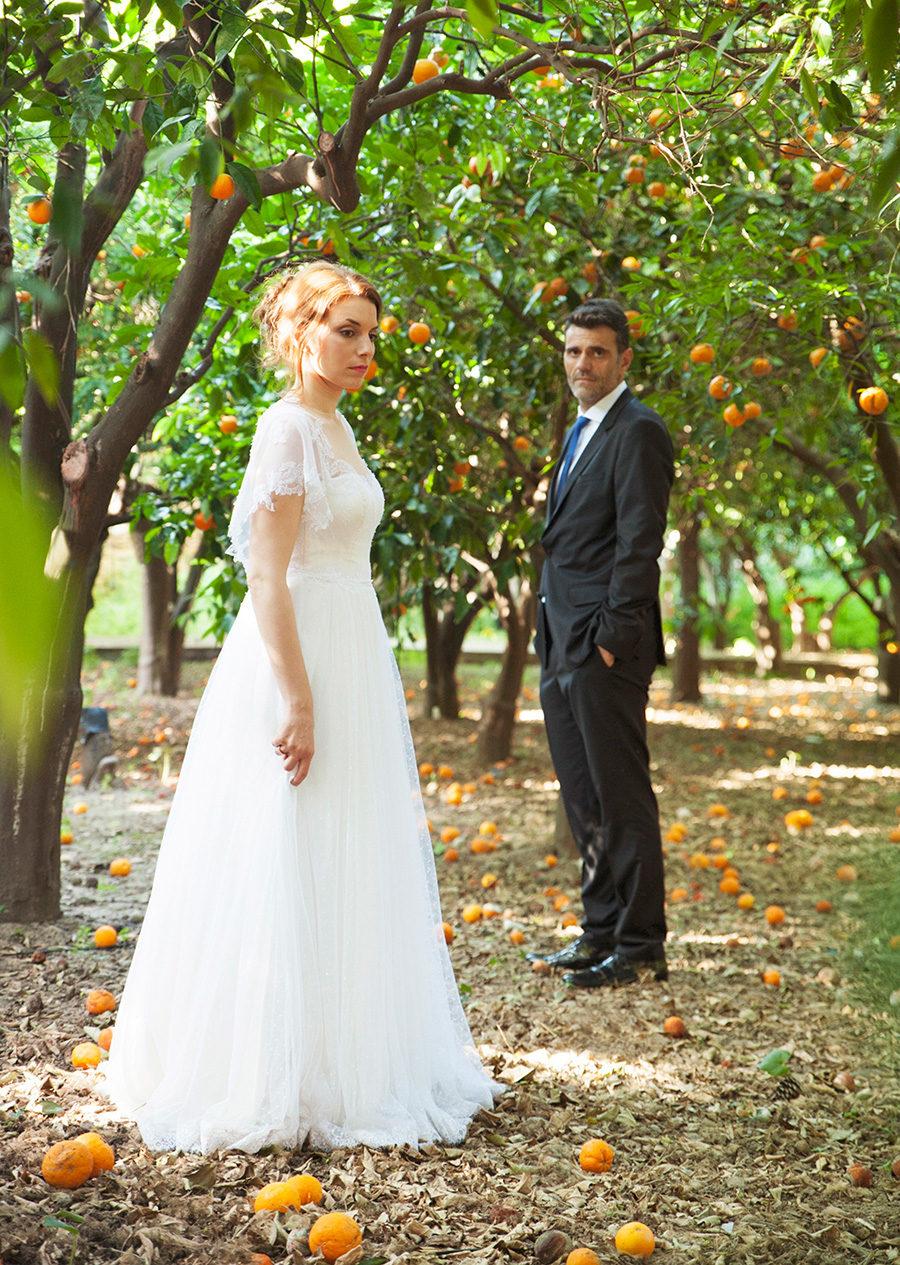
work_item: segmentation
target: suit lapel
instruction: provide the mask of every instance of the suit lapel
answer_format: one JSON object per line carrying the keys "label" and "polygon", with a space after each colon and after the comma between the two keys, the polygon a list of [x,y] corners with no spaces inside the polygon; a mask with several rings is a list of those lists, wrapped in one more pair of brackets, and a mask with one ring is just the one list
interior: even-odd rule
{"label": "suit lapel", "polygon": [[[579,477],[596,457],[612,427],[619,418],[627,403],[633,399],[630,390],[626,389],[614,403],[605,416],[575,465],[570,471],[561,497],[557,498],[554,494],[551,500],[551,509],[547,521],[548,526],[554,519],[565,502],[571,489]],[[560,462],[556,463],[551,480],[551,489],[554,489]]]}

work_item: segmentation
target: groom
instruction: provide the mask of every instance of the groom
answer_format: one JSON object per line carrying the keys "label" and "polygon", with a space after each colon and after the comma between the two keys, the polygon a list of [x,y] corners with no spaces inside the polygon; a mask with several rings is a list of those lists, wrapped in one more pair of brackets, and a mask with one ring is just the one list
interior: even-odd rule
{"label": "groom", "polygon": [[662,848],[657,805],[650,778],[645,715],[650,680],[657,664],[665,662],[658,595],[659,568],[673,468],[673,446],[663,421],[628,390],[624,378],[632,359],[627,318],[617,302],[593,298],[571,312],[566,323],[564,363],[568,384],[579,405],[579,418],[568,434],[550,486],[535,644],[541,667],[541,699],[550,748],[570,826],[582,857],[583,936],[544,960],[568,972],[563,978],[568,986],[593,988],[633,983],[649,971],[656,979],[667,979]]}

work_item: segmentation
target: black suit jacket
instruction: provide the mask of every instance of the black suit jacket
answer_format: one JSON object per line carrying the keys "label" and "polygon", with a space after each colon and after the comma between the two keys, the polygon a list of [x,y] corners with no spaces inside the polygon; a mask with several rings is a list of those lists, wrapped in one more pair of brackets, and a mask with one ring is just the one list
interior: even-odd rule
{"label": "black suit jacket", "polygon": [[673,445],[663,420],[626,390],[613,405],[569,475],[561,496],[555,497],[555,470],[542,542],[546,557],[541,578],[535,645],[542,666],[565,670],[584,664],[600,644],[621,660],[635,660],[647,653],[649,637],[655,641],[656,662],[665,663],[659,604],[659,559],[663,546],[669,493],[674,471]]}

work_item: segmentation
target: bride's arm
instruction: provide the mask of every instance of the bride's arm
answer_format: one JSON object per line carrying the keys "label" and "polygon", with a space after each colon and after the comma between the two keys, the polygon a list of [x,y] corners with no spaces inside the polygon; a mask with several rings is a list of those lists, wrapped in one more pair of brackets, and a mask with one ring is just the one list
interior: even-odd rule
{"label": "bride's arm", "polygon": [[259,509],[251,516],[249,556],[247,571],[249,591],[259,630],[287,710],[286,716],[272,743],[288,772],[292,771],[291,784],[297,787],[307,776],[314,751],[312,697],[299,640],[293,606],[287,584],[287,569],[299,528],[305,498],[301,496],[275,496],[273,511]]}

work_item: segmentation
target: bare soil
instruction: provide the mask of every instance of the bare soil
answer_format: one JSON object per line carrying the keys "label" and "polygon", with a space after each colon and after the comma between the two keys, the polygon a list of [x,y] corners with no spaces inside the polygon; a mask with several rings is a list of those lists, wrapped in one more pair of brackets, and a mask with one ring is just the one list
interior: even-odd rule
{"label": "bare soil", "polygon": [[[869,682],[758,682],[726,677],[708,684],[702,706],[672,706],[665,681],[653,688],[650,738],[663,830],[681,822],[686,837],[667,843],[670,981],[595,993],[567,990],[557,975],[534,973],[524,954],[562,946],[565,914],[579,909],[577,860],[563,851],[551,865],[556,790],[532,685],[525,690],[513,759],[503,768],[480,768],[473,739],[480,680],[471,680],[468,717],[454,724],[415,717],[420,682],[408,681],[418,757],[475,786],[457,807],[445,804],[447,778],[422,777],[434,832],[445,915],[456,933],[450,949],[472,1029],[485,1063],[508,1090],[472,1126],[464,1146],[379,1151],[153,1154],[96,1091],[98,1072],[72,1069],[72,1046],[98,1032],[83,1003],[94,986],[121,991],[150,887],[157,850],[196,699],[138,701],[116,665],[102,664],[88,676],[89,701],[111,709],[120,766],[115,785],[67,793],[66,812],[75,840],[63,849],[63,917],[51,926],[0,926],[0,990],[4,1014],[0,1071],[0,1258],[2,1264],[237,1265],[264,1251],[277,1264],[309,1260],[304,1237],[314,1214],[252,1213],[253,1194],[265,1183],[302,1170],[317,1175],[325,1190],[324,1208],[348,1211],[363,1228],[363,1248],[349,1262],[533,1262],[538,1238],[552,1228],[611,1263],[617,1226],[636,1219],[652,1227],[660,1260],[707,1265],[839,1265],[900,1260],[900,1184],[890,1167],[900,1156],[898,1048],[900,965],[864,1008],[853,980],[866,963],[865,896],[900,850],[888,841],[900,810],[900,710],[878,708]],[[71,1193],[52,1189],[41,1179],[41,1157],[52,1141],[97,1129],[116,1148],[116,1167]],[[725,856],[756,903],[747,911],[719,889],[721,871],[697,857]],[[586,1174],[578,1164],[578,1149],[587,1138],[604,1137],[615,1151],[608,1173]],[[774,1049],[789,1051],[794,1098],[775,1097],[780,1083],[758,1065]],[[475,856],[468,845],[486,820],[496,823],[501,838],[496,852]],[[92,931],[103,922],[119,928],[119,944],[108,951],[93,948]],[[439,832],[450,824],[460,829],[457,862],[445,862]],[[496,907],[477,923],[464,923],[461,909],[474,901]],[[131,874],[112,880],[107,867],[115,855],[130,858]],[[791,831],[784,813],[807,808],[813,824]],[[662,1028],[667,1016],[680,1015],[688,1035],[674,1040]],[[870,1169],[871,1186],[854,1185],[848,1165]],[[764,910],[777,903],[785,921],[770,927]],[[781,975],[777,988],[761,978],[773,966]],[[845,864],[856,867],[857,880],[836,877]]]}

